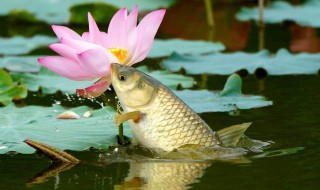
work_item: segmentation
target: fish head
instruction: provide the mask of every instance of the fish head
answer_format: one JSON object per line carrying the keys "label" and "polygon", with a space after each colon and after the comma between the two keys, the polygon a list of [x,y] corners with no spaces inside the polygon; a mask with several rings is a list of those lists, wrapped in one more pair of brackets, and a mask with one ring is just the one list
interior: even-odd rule
{"label": "fish head", "polygon": [[112,85],[123,107],[136,108],[146,106],[151,103],[154,99],[157,89],[157,83],[149,76],[143,73],[132,67],[120,65],[121,64],[112,63],[111,81]]}

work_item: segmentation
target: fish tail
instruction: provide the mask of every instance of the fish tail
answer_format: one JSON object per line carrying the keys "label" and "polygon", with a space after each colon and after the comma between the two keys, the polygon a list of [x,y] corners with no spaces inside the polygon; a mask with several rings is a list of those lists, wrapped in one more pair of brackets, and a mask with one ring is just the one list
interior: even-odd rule
{"label": "fish tail", "polygon": [[244,133],[247,129],[252,123],[251,122],[249,123],[244,123],[227,127],[218,131],[217,132],[218,135],[224,147],[236,147],[237,144],[241,138],[242,136],[243,138]]}

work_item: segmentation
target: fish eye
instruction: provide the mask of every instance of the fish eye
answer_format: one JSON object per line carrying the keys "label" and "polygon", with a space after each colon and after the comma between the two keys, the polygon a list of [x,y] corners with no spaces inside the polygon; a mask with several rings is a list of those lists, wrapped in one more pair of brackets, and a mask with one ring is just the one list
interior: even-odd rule
{"label": "fish eye", "polygon": [[119,74],[118,78],[120,79],[118,80],[125,81],[127,77],[125,77],[127,76],[123,74]]}

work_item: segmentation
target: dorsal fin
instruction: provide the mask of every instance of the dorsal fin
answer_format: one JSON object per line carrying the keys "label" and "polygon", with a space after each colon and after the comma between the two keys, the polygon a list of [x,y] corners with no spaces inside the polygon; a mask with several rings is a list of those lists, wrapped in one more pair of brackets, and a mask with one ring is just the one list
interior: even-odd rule
{"label": "dorsal fin", "polygon": [[250,122],[251,123],[246,123],[235,125],[228,127],[225,128],[218,131],[217,132],[217,133],[219,137],[222,142],[223,146],[228,147],[235,147],[244,133],[247,129],[252,123]]}

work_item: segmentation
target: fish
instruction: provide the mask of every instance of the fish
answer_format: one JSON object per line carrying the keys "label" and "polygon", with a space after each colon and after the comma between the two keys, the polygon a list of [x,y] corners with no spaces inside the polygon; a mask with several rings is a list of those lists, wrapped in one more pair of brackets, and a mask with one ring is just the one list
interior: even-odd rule
{"label": "fish", "polygon": [[123,111],[115,116],[114,121],[117,126],[128,121],[133,135],[133,142],[156,152],[168,152],[187,147],[208,147],[212,146],[231,147],[236,147],[241,139],[247,137],[243,134],[251,124],[250,122],[232,126],[214,132],[195,112],[168,88],[158,80],[132,67],[113,63],[111,66],[111,83],[114,89],[120,103]]}
{"label": "fish", "polygon": [[129,162],[130,167],[126,178],[119,184],[114,185],[114,190],[136,189],[146,189],[144,190],[153,189],[166,189],[168,190],[172,189],[177,190],[181,190],[190,189],[192,184],[196,183],[204,175],[206,168],[211,167],[211,163],[207,162]]}

